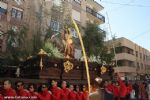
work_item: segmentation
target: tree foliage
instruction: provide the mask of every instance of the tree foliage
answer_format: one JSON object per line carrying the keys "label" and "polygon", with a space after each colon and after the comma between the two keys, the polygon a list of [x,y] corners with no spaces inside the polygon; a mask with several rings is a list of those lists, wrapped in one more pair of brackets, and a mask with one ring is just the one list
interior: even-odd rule
{"label": "tree foliage", "polygon": [[33,50],[32,51],[32,55],[36,55],[39,51],[41,49],[42,49],[44,42],[41,38],[41,33],[38,32],[34,34],[32,40],[31,38],[32,42]]}
{"label": "tree foliage", "polygon": [[58,50],[58,48],[54,46],[51,42],[46,42],[44,45],[43,49],[47,52],[48,56],[54,58],[63,58],[63,57],[62,53]]}
{"label": "tree foliage", "polygon": [[108,49],[106,45],[105,44],[106,32],[101,30],[98,25],[90,23],[88,23],[86,28],[85,29],[85,33],[83,37],[83,41],[86,49],[87,54],[89,58],[92,56],[94,56],[97,60],[97,61],[101,63],[105,61],[106,63],[110,63],[114,56],[113,53],[109,52],[108,53]]}
{"label": "tree foliage", "polygon": [[86,28],[85,29],[85,35],[83,37],[84,42],[85,46],[88,56],[89,56],[93,55],[98,56],[99,52],[102,48],[104,45],[104,41],[106,34],[104,31],[102,32],[99,27],[95,24],[88,23]]}
{"label": "tree foliage", "polygon": [[27,41],[26,36],[27,38],[27,33],[28,29],[25,27],[21,27],[21,28],[17,30],[13,30],[13,29],[8,30],[6,34],[7,34],[7,38],[6,42],[7,48],[6,52],[7,52],[10,59],[13,59],[17,61],[17,60],[19,61],[23,60],[26,56],[25,56],[27,52],[26,43]]}

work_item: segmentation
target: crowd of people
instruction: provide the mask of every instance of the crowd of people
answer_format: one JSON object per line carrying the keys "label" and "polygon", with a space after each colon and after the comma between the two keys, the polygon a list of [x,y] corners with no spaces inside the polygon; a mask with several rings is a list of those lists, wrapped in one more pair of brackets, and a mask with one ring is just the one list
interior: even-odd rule
{"label": "crowd of people", "polygon": [[51,88],[49,88],[49,85],[44,83],[45,84],[41,84],[37,89],[35,85],[36,84],[29,84],[27,88],[25,88],[25,86],[24,82],[20,81],[17,82],[15,86],[16,86],[16,89],[14,89],[12,88],[12,84],[10,80],[5,80],[3,83],[3,87],[1,87],[0,92],[0,100],[88,100],[88,93],[85,85],[82,86],[82,90],[81,91],[81,86],[76,85],[74,89],[74,85],[71,85],[71,83],[67,89],[67,82],[65,81],[64,80],[61,84],[61,88],[57,86],[57,82],[53,80],[51,83]]}
{"label": "crowd of people", "polygon": [[92,87],[91,89],[91,93],[88,93],[87,88],[85,85],[79,86],[81,85],[77,85],[75,86],[71,84],[68,87],[66,81],[62,81],[61,85],[59,88],[57,82],[53,80],[51,83],[51,87],[49,87],[49,85],[44,83],[37,87],[35,84],[28,84],[28,87],[25,86],[24,82],[20,81],[16,82],[15,87],[17,88],[12,88],[12,84],[10,80],[5,80],[3,81],[3,85],[4,86],[0,87],[0,100],[150,100],[150,85],[148,82],[134,81],[122,81],[118,75],[117,79],[113,80],[107,80],[107,81],[100,78],[96,78],[93,89]]}
{"label": "crowd of people", "polygon": [[132,81],[122,80],[118,74],[116,78],[116,79],[112,81],[110,80],[106,81],[102,81],[102,79],[98,79],[97,82],[98,83],[97,87],[97,91],[93,93],[92,92],[89,96],[89,100],[150,100],[150,83],[147,81]]}

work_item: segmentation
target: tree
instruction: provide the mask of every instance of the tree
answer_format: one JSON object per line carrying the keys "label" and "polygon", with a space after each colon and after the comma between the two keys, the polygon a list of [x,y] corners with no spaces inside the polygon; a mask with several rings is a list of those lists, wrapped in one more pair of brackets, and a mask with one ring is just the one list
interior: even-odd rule
{"label": "tree", "polygon": [[27,28],[23,26],[24,27],[20,27],[22,28],[15,30],[16,29],[12,29],[8,30],[6,34],[7,34],[7,41],[6,39],[7,48],[6,52],[10,53],[9,54],[9,57],[12,59],[16,60],[20,61],[18,60],[23,60],[25,55],[24,52],[26,50],[25,48],[25,44],[27,40],[26,41],[27,33],[28,29]]}
{"label": "tree", "polygon": [[92,56],[93,55],[98,56],[99,52],[102,48],[104,45],[104,40],[106,36],[106,34],[103,30],[102,32],[99,27],[97,26],[99,25],[88,23],[85,29],[85,36],[84,34],[83,39],[87,53],[88,56]]}
{"label": "tree", "polygon": [[105,46],[105,42],[106,32],[101,30],[98,25],[90,23],[88,23],[85,29],[85,33],[83,37],[83,40],[87,54],[87,55],[89,58],[94,56],[98,62],[103,63],[103,62],[110,63],[114,56],[113,53],[109,52],[108,53],[108,49],[106,45]]}
{"label": "tree", "polygon": [[41,35],[38,31],[37,33],[33,35],[32,41],[32,45],[33,49],[32,50],[32,54],[35,55],[39,52],[40,49],[42,49],[44,42],[41,38]]}

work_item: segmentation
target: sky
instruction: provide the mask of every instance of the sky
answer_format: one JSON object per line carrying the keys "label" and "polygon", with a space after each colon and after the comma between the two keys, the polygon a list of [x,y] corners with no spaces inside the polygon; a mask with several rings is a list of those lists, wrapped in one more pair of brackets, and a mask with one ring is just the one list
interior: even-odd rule
{"label": "sky", "polygon": [[99,12],[102,13],[105,17],[106,21],[105,24],[101,25],[101,28],[107,31],[108,31],[108,39],[110,39],[111,35],[110,29],[109,26],[110,23],[111,30],[113,35],[114,35],[118,38],[120,37],[124,37],[143,47],[144,48],[148,49],[150,52],[150,0],[94,0],[101,4],[104,8],[103,11]]}

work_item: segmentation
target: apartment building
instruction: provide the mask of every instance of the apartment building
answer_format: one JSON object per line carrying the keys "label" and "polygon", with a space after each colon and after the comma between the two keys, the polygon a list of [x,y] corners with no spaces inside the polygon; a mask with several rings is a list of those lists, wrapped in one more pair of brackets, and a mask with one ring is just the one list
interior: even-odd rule
{"label": "apartment building", "polygon": [[[108,41],[109,46],[110,45],[114,44],[116,55],[114,61],[117,62],[117,66],[113,69],[115,69],[115,72],[119,72],[122,76],[127,77],[129,79],[134,79],[135,77],[135,76],[139,75],[150,74],[150,61],[149,59],[150,55],[150,51],[129,40],[123,37],[121,38],[119,38],[113,41]],[[115,50],[112,47],[114,46],[111,46],[111,50]],[[115,61],[116,60],[118,61]]]}
{"label": "apartment building", "polygon": [[[104,23],[105,21],[105,17],[99,13],[104,7],[95,1],[93,0],[0,0],[0,52],[4,52],[6,49],[6,40],[7,34],[4,34],[8,31],[6,30],[12,29],[16,30],[20,28],[22,26],[27,26],[29,30],[28,34],[28,38],[30,39],[34,33],[40,29],[43,36],[45,35],[45,33],[46,29],[50,27],[54,32],[55,33],[61,33],[63,28],[63,24],[62,19],[66,17],[67,15],[68,14],[72,16],[72,17],[77,23],[79,25],[82,27],[86,27],[86,23],[89,22],[96,23],[99,25]],[[66,8],[65,9],[63,13],[61,10],[60,8],[59,11],[52,11],[52,7],[53,9],[54,5],[59,6],[63,3],[64,5],[62,9]],[[80,58],[81,56],[81,51],[79,46],[76,46],[75,53],[76,58]],[[71,29],[72,36],[73,36],[75,40],[77,40],[75,43],[79,45],[78,39],[77,39],[77,35],[75,31],[75,29]],[[65,13],[67,14],[62,14]]]}
{"label": "apartment building", "polygon": [[[29,30],[28,37],[29,38],[31,37],[34,32],[34,30],[36,30],[38,25],[37,12],[36,14],[34,2],[36,0],[0,0],[0,42],[1,40],[0,45],[0,52],[5,52],[6,48],[6,39],[7,35],[6,32],[11,29],[15,30],[16,31],[20,29],[20,27],[25,26],[27,26]],[[37,1],[38,3],[38,0]]]}

